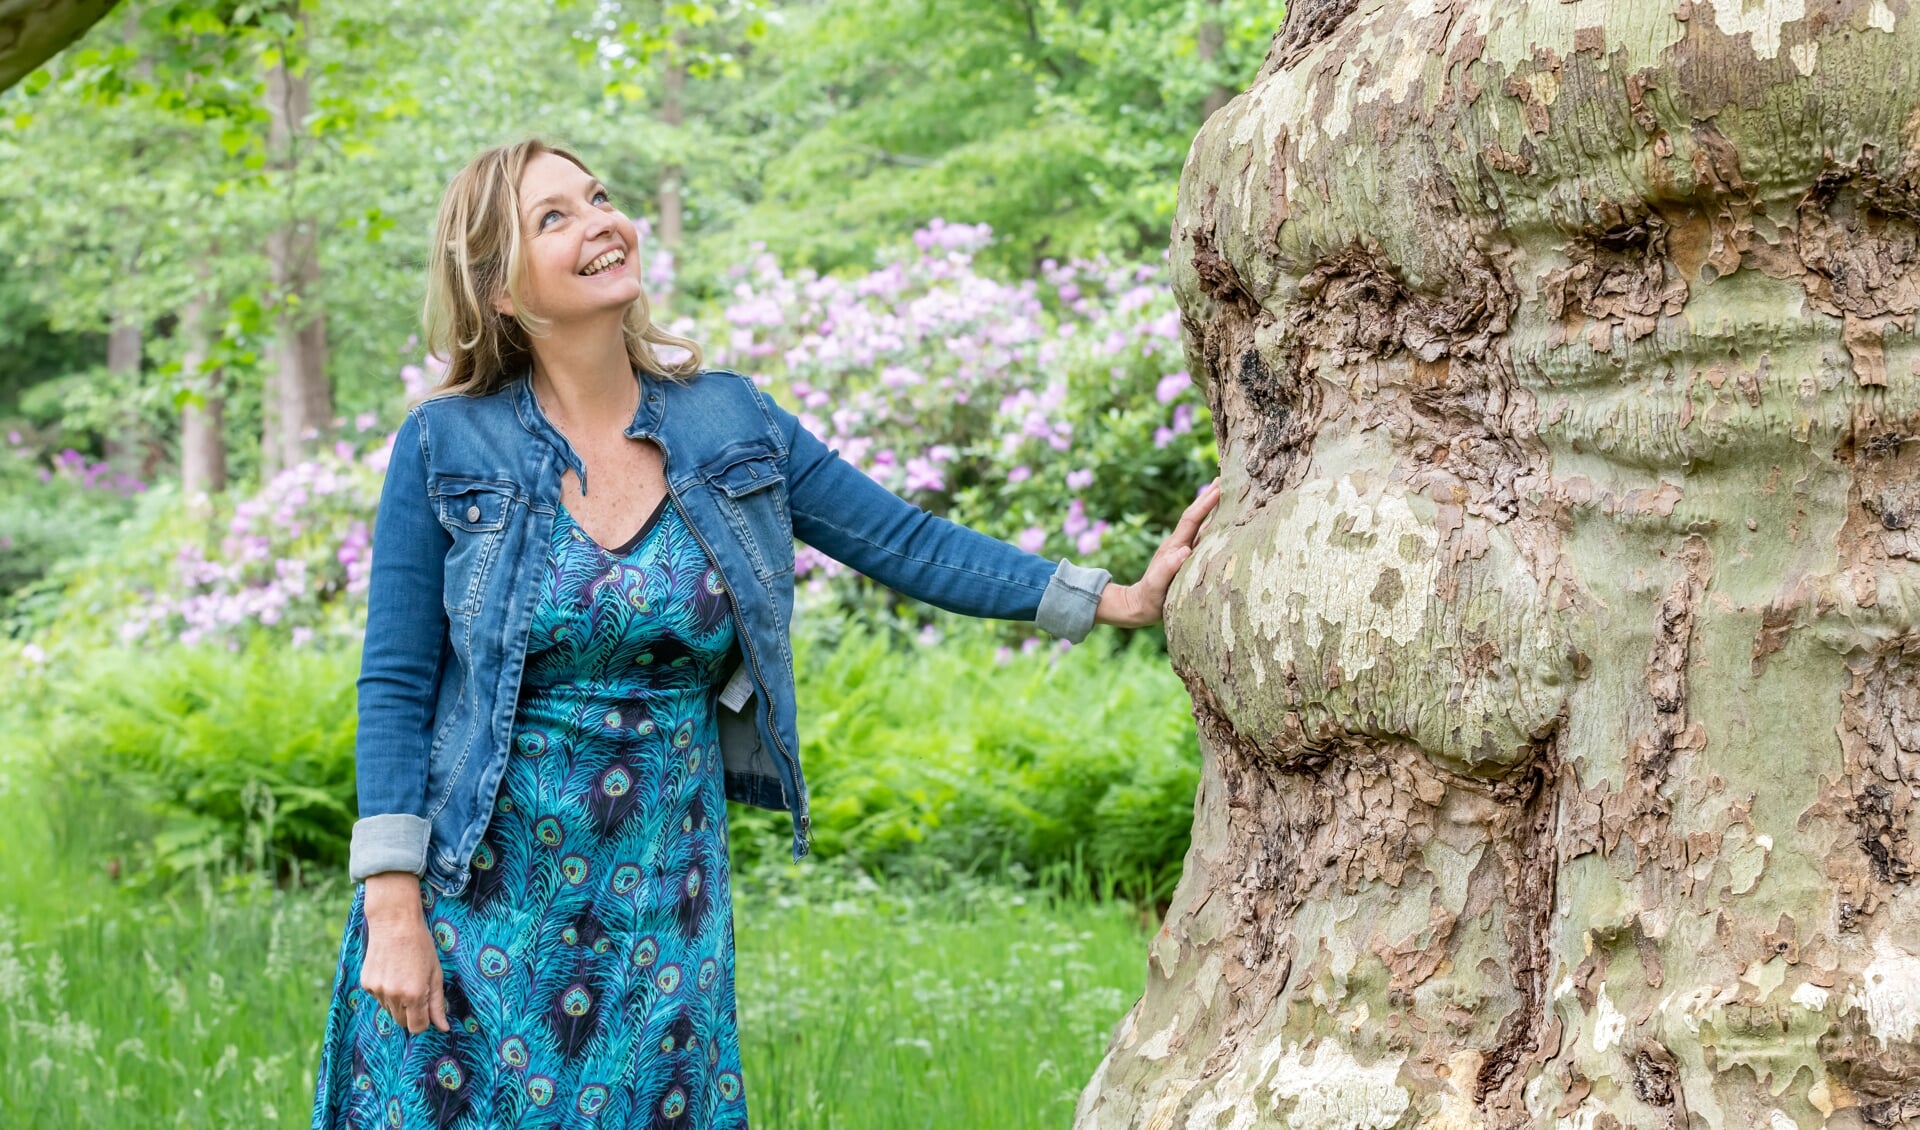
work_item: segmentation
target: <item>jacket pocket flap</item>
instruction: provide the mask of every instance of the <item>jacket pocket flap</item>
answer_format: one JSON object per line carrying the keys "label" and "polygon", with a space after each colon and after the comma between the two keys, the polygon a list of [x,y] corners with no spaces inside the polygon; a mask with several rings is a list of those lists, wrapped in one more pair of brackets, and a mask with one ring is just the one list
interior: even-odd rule
{"label": "jacket pocket flap", "polygon": [[711,482],[730,498],[737,498],[763,489],[783,480],[777,459],[771,455],[758,455],[738,460],[711,476]]}
{"label": "jacket pocket flap", "polygon": [[489,532],[504,528],[510,494],[498,485],[472,482],[448,482],[437,487],[438,512],[441,523],[449,529],[460,529],[472,532]]}

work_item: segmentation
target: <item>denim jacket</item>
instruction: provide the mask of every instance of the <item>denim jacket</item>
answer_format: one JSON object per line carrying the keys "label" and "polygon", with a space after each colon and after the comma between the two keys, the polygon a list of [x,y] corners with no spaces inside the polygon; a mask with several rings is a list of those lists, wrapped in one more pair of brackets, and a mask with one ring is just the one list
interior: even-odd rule
{"label": "denim jacket", "polygon": [[[524,375],[496,394],[434,397],[413,407],[397,433],[373,531],[368,617],[358,688],[356,759],[359,817],[353,829],[348,870],[355,882],[383,871],[411,871],[449,895],[464,889],[506,765],[538,583],[567,467],[588,491],[587,470],[567,440],[547,421]],[[742,375],[712,370],[684,383],[637,375],[643,394],[626,436],[655,440],[663,450],[668,491],[719,571],[735,612],[737,666],[719,696],[718,727],[727,798],[792,814],[796,860],[808,850],[810,820],[807,789],[801,772],[789,627],[793,601],[794,537],[907,596],[966,615],[1026,621],[1077,643],[1089,630],[1108,571],[1046,560],[907,504],[842,459]]]}

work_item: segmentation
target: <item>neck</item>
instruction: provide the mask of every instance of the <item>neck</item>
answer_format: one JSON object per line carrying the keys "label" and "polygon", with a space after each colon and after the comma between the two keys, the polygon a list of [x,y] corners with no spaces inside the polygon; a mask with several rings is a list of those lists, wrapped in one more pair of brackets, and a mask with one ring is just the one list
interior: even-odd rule
{"label": "neck", "polygon": [[619,322],[607,326],[583,327],[553,325],[547,335],[533,340],[533,387],[549,414],[558,417],[555,423],[614,422],[624,430],[634,409],[637,392],[633,367],[627,354]]}

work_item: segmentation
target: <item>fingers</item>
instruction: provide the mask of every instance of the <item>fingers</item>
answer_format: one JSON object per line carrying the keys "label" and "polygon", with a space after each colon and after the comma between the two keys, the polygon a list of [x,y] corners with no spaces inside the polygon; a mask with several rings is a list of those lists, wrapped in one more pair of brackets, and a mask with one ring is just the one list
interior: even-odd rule
{"label": "fingers", "polygon": [[1180,543],[1191,543],[1197,535],[1200,524],[1219,502],[1221,493],[1217,477],[1185,509],[1171,536],[1170,540]]}
{"label": "fingers", "polygon": [[418,1035],[431,1025],[443,1031],[451,1031],[446,1009],[444,983],[436,976],[431,983],[431,988],[410,991],[383,986],[376,988],[363,982],[363,986],[381,1008],[385,1009],[395,1022],[411,1034]]}
{"label": "fingers", "polygon": [[444,983],[440,977],[435,976],[432,981],[432,986],[428,1002],[428,1014],[431,1023],[442,1031],[451,1031],[446,1010]]}

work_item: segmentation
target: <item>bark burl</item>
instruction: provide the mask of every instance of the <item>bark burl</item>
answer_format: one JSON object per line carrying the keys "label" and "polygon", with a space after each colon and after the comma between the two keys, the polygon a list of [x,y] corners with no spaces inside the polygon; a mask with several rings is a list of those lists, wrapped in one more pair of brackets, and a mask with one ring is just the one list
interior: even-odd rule
{"label": "bark burl", "polygon": [[1920,6],[1905,0],[1336,0],[1296,6],[1253,86],[1206,123],[1183,173],[1172,255],[1190,362],[1216,413],[1226,496],[1168,602],[1169,650],[1192,695],[1206,758],[1186,874],[1150,953],[1147,992],[1121,1025],[1078,1110],[1081,1130],[1795,1128],[1920,1126],[1920,432]]}

